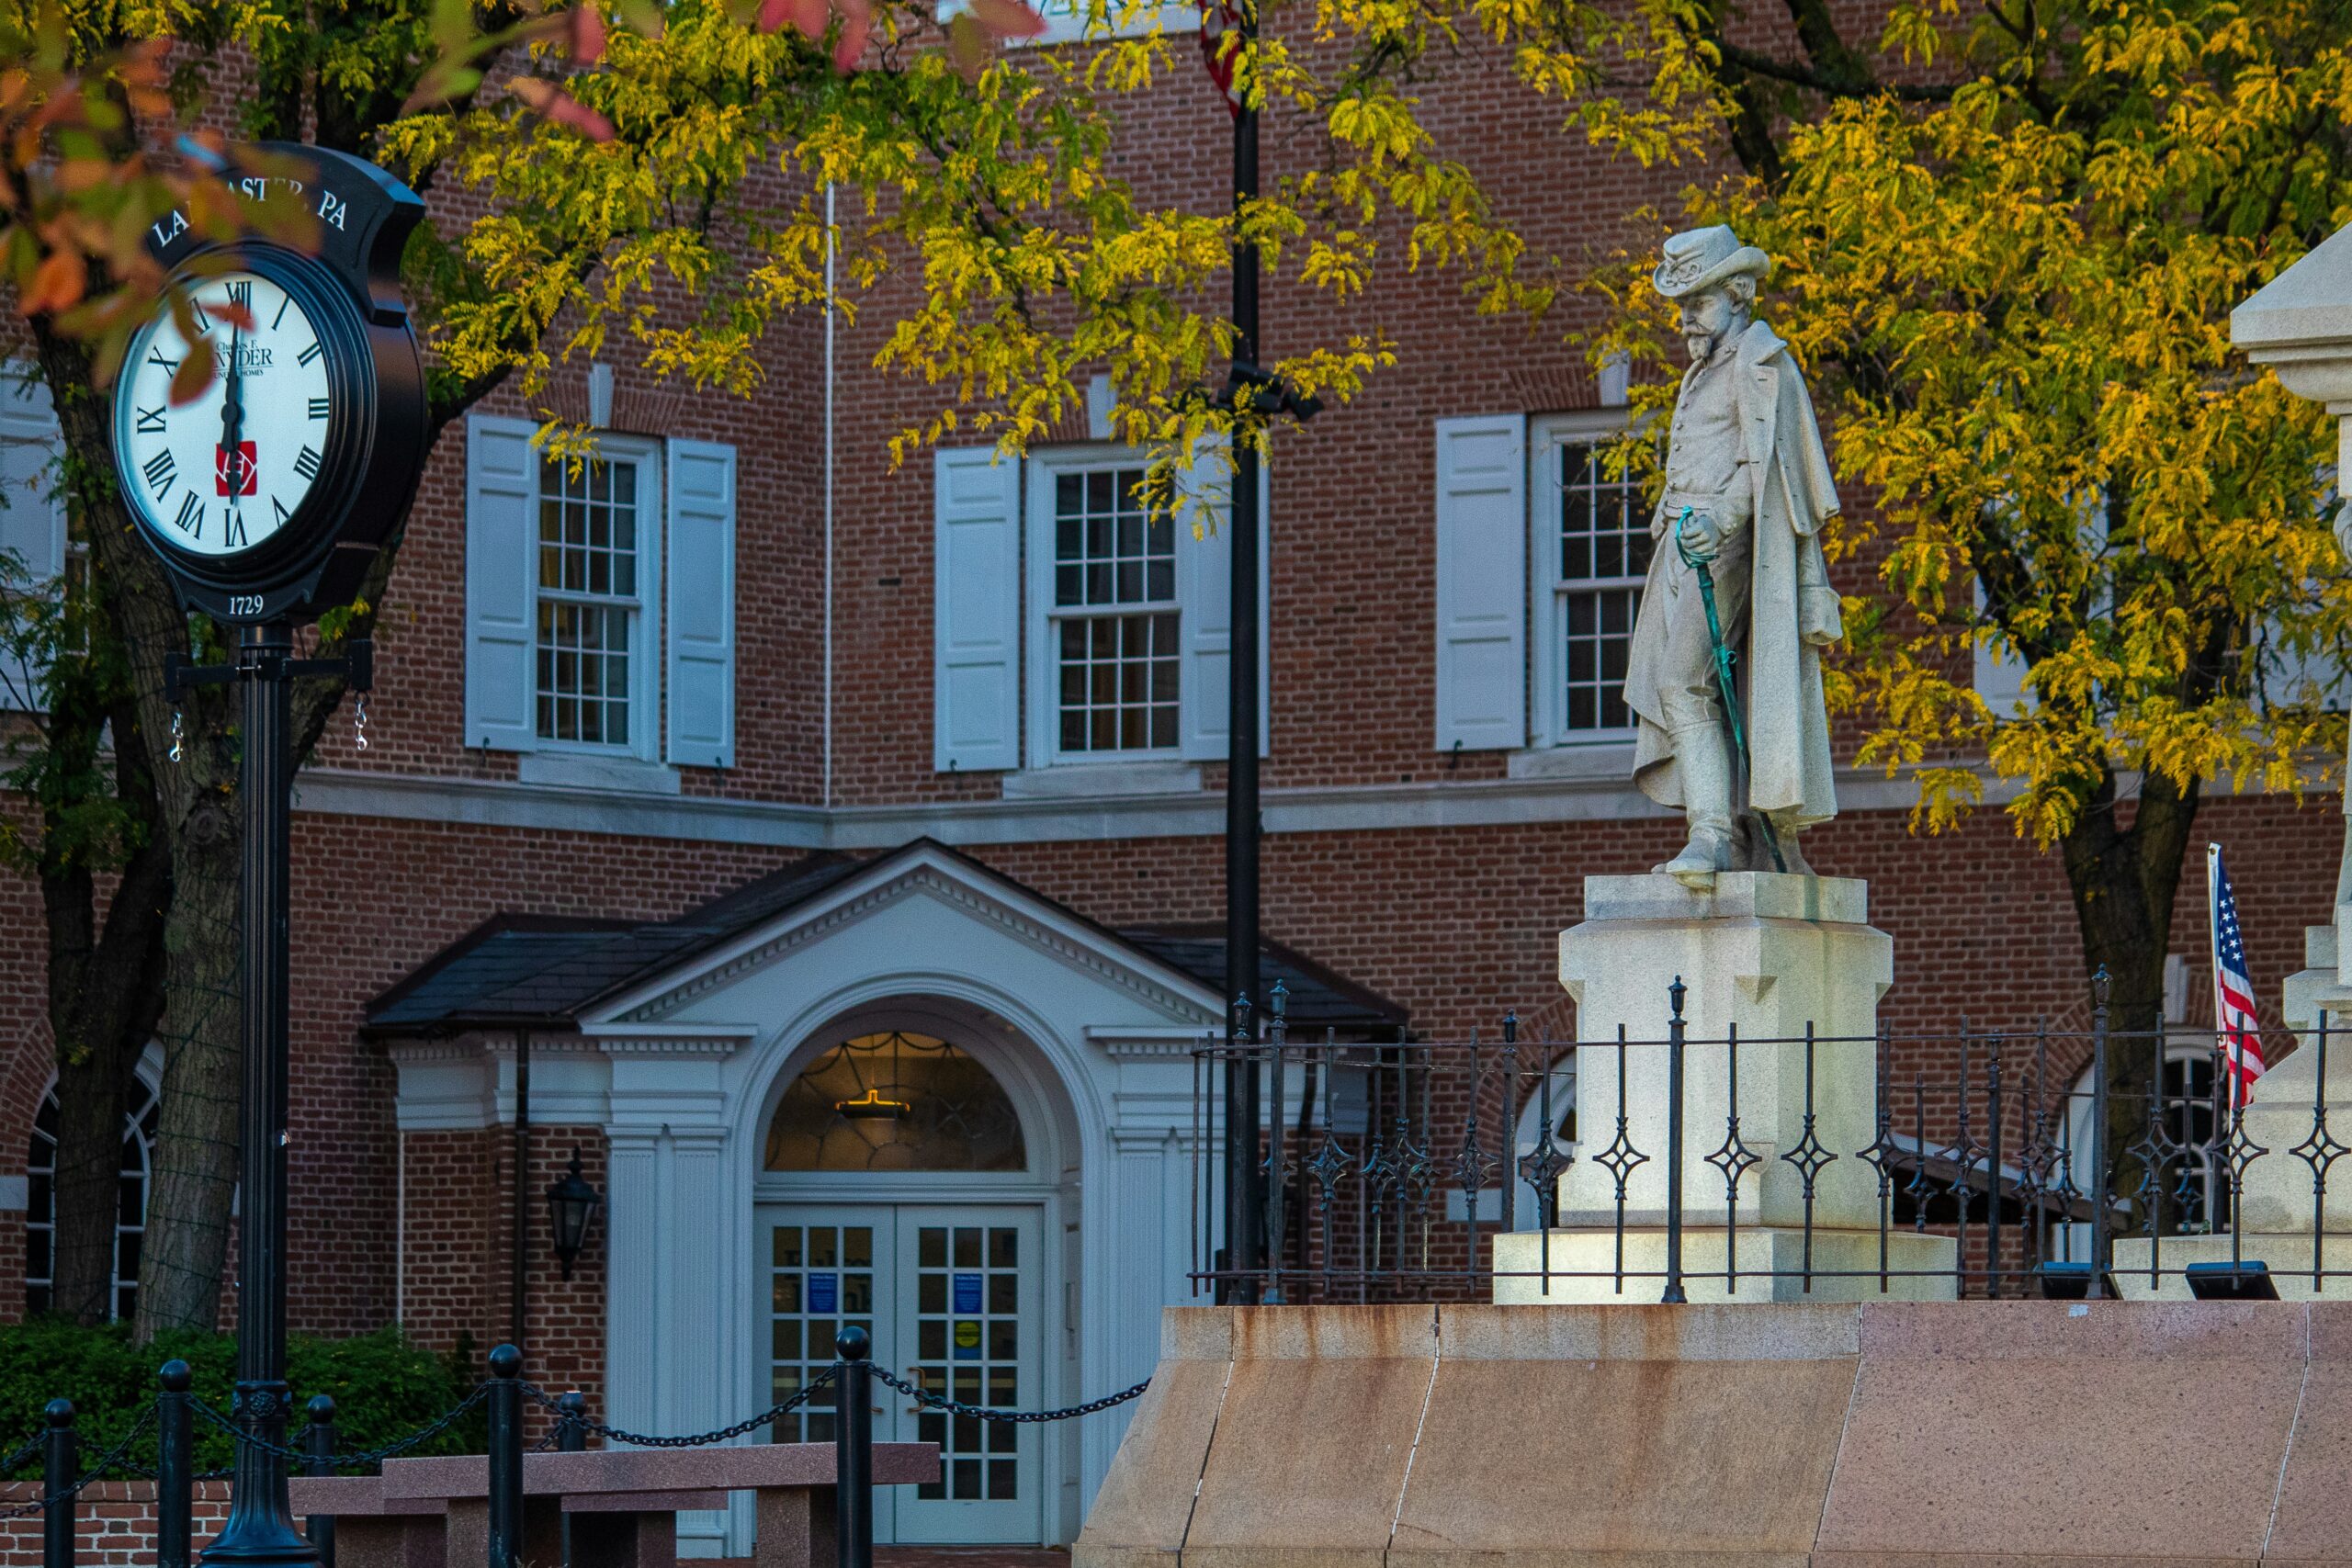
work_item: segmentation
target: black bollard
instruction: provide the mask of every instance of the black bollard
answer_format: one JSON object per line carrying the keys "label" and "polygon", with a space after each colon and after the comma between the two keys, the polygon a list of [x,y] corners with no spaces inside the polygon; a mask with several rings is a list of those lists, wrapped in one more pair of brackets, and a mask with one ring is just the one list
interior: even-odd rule
{"label": "black bollard", "polygon": [[491,1388],[488,1397],[489,1455],[488,1539],[487,1568],[518,1568],[524,1550],[523,1462],[521,1375],[524,1357],[518,1348],[508,1343],[498,1347],[490,1355]]}
{"label": "black bollard", "polygon": [[71,1401],[57,1399],[46,1405],[43,1498],[44,1537],[44,1568],[74,1568],[75,1549],[75,1497],[68,1493],[76,1479],[79,1455],[78,1437],[74,1428],[75,1412]]}
{"label": "black bollard", "polygon": [[[333,1457],[336,1451],[335,1403],[331,1396],[322,1393],[310,1398],[307,1406],[309,1424],[305,1444],[305,1473],[311,1477],[328,1476],[334,1473]],[[306,1517],[306,1535],[316,1550],[322,1568],[335,1568],[335,1519],[332,1514],[312,1514]]]}
{"label": "black bollard", "polygon": [[838,1568],[873,1568],[872,1441],[869,1372],[870,1338],[865,1331],[854,1325],[840,1330],[835,1340],[839,1359],[835,1364],[837,1486],[836,1493]]}
{"label": "black bollard", "polygon": [[186,1361],[175,1359],[160,1368],[157,1406],[159,1450],[156,1487],[158,1568],[190,1568],[192,1558],[192,1518],[193,1498],[192,1427],[189,1403],[192,1371]]}

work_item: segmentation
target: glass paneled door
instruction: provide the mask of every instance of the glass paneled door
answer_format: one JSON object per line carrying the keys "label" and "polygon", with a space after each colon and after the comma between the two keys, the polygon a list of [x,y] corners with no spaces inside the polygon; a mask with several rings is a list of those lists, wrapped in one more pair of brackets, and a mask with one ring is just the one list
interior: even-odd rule
{"label": "glass paneled door", "polygon": [[[852,1322],[870,1330],[876,1362],[913,1383],[967,1404],[1035,1408],[1042,1403],[1041,1224],[1035,1205],[781,1205],[761,1210],[771,1279],[769,1361],[774,1397],[783,1398],[832,1359],[834,1333]],[[876,1440],[932,1441],[942,1446],[944,1475],[939,1483],[876,1489],[876,1539],[907,1543],[1036,1543],[1044,1538],[1038,1429],[932,1412],[891,1390],[876,1388]],[[831,1441],[833,1419],[821,1396],[809,1408],[777,1423],[777,1441]]]}

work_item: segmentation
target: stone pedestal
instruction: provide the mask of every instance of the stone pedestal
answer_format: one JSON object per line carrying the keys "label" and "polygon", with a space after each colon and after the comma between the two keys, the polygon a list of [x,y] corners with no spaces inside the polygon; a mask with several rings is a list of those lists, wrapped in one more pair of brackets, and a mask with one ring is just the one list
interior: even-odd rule
{"label": "stone pedestal", "polygon": [[[2239,1201],[2244,1225],[2238,1255],[2265,1262],[2283,1299],[2352,1299],[2352,1278],[2312,1281],[2314,1197],[2312,1166],[2290,1151],[2312,1139],[2315,1108],[2324,1102],[2330,1136],[2352,1145],[2352,987],[2343,980],[2352,964],[2352,906],[2338,907],[2335,924],[2305,928],[2305,968],[2288,977],[2283,986],[2284,1015],[2297,1037],[2297,1048],[2256,1080],[2243,1119],[2245,1137],[2268,1151],[2247,1167]],[[2319,1215],[2325,1268],[2352,1269],[2352,1153],[2332,1168]],[[2188,1299],[2187,1285],[2177,1275],[2151,1281],[2143,1271],[2150,1266],[2150,1245],[2144,1237],[2118,1237],[2113,1246],[2117,1288],[2128,1299]],[[2176,1269],[2188,1263],[2227,1261],[2233,1256],[2232,1236],[2163,1237],[2156,1258],[2163,1268]],[[2317,1029],[2323,1012],[2329,1023],[2327,1081],[2321,1085]]]}
{"label": "stone pedestal", "polygon": [[[1584,922],[1561,935],[1560,978],[1578,1004],[1577,1149],[1560,1183],[1561,1229],[1551,1233],[1553,1269],[1614,1273],[1618,1206],[1611,1147],[1643,1155],[1624,1183],[1625,1269],[1653,1275],[1663,1269],[1670,1125],[1669,987],[1685,985],[1682,1191],[1685,1271],[1723,1271],[1728,1219],[1740,1270],[1798,1270],[1804,1248],[1804,1173],[1781,1155],[1815,1149],[1814,1267],[1826,1270],[1869,1269],[1870,1279],[1815,1279],[1809,1300],[1879,1298],[1878,1175],[1858,1154],[1875,1140],[1876,1004],[1892,980],[1892,940],[1867,924],[1866,885],[1858,880],[1761,873],[1721,874],[1708,894],[1659,875],[1587,878]],[[1660,1281],[1508,1277],[1542,1270],[1542,1236],[1524,1233],[1497,1240],[1497,1302],[1657,1300]],[[1900,1233],[1889,1238],[1889,1296],[1950,1298],[1951,1280],[1901,1279],[1903,1271],[1950,1269],[1951,1240]],[[1755,1280],[1731,1292],[1721,1279],[1686,1282],[1691,1299],[1809,1299],[1800,1280]],[[1736,1113],[1737,1140],[1756,1159],[1729,1191],[1722,1166],[1708,1159],[1728,1146]]]}

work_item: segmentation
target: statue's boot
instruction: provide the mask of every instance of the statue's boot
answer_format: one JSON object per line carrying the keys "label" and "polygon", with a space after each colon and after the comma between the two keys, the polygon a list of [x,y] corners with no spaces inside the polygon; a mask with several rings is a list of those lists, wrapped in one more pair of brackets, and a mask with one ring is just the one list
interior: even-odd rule
{"label": "statue's boot", "polygon": [[[1781,857],[1782,867],[1788,874],[1810,876],[1817,874],[1803,853],[1800,845],[1800,832],[1786,814],[1771,814],[1770,818]],[[1765,858],[1769,861],[1769,852]]]}
{"label": "statue's boot", "polygon": [[1697,891],[1711,891],[1717,872],[1734,867],[1736,849],[1732,813],[1730,760],[1726,739],[1718,725],[1710,723],[1681,728],[1670,733],[1683,795],[1690,838],[1681,851],[1669,861],[1653,868],[1655,873],[1670,875]]}

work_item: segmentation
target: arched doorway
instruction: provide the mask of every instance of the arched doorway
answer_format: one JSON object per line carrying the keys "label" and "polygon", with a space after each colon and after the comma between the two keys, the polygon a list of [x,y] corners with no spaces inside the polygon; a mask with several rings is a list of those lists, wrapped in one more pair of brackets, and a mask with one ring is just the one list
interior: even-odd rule
{"label": "arched doorway", "polygon": [[[763,1126],[754,1225],[755,1266],[763,1274],[767,1387],[780,1400],[832,1359],[837,1331],[853,1323],[871,1334],[876,1362],[923,1388],[970,1404],[1035,1408],[1060,1384],[1060,1368],[1049,1364],[1062,1312],[1066,1206],[1053,1118],[1003,1027],[947,1006],[911,1004],[860,1011],[824,1028],[792,1055]],[[933,1413],[885,1390],[875,1422],[876,1440],[933,1441],[943,1449],[943,1480],[877,1495],[877,1540],[923,1543],[1038,1543],[1060,1533],[1056,1502],[1068,1458],[1052,1433]],[[831,1441],[833,1418],[820,1399],[777,1424],[776,1441]]]}

